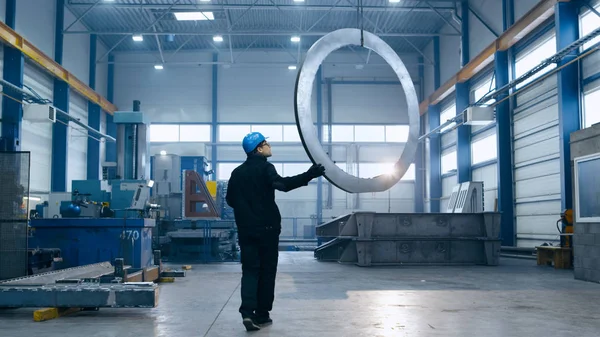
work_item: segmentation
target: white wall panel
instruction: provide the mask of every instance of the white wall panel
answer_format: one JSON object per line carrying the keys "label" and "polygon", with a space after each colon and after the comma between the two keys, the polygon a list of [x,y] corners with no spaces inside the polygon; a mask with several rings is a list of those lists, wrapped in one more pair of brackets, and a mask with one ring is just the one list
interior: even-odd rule
{"label": "white wall panel", "polygon": [[[497,38],[473,13],[469,13],[469,46],[470,60],[471,60],[492,43]],[[501,34],[503,30],[502,15],[502,1],[494,0],[469,0],[469,7],[482,18],[496,33]]]}
{"label": "white wall panel", "polygon": [[[447,81],[459,71],[461,67],[461,58],[460,54],[461,42],[460,36],[445,36],[440,38],[440,77],[441,85]],[[456,30],[446,25],[441,30],[442,33],[456,33]]]}
{"label": "white wall panel", "polygon": [[[67,191],[70,192],[73,180],[82,180],[86,179],[87,173],[87,144],[88,138],[87,133],[79,126],[72,122],[69,122],[69,126],[67,136],[68,153],[67,170]],[[88,119],[87,100],[82,96],[71,90],[69,96],[70,100],[69,105],[69,114],[83,123],[87,125]]]}
{"label": "white wall panel", "polygon": [[514,10],[515,22],[519,20],[522,17],[536,5],[541,1],[539,0],[516,0],[518,1],[514,1]]}
{"label": "white wall panel", "polygon": [[0,19],[2,22],[6,22],[5,13],[6,15],[6,0],[0,0]]}
{"label": "white wall panel", "polygon": [[[151,122],[210,122],[212,110],[212,75],[211,66],[166,65],[163,70],[155,70],[151,63],[156,61],[155,57],[145,54],[120,54],[115,57],[116,62],[149,62],[149,64],[139,65],[115,64],[115,104],[122,110],[131,110],[134,100],[141,100],[141,109],[149,118]],[[202,54],[178,53],[175,61],[206,62],[212,61],[212,54]],[[237,94],[236,92],[229,92],[230,98]]]}
{"label": "white wall panel", "polygon": [[[51,161],[52,155],[52,123],[31,123],[23,119],[22,126],[21,147],[22,151],[31,151],[30,188],[30,192],[50,192]],[[45,72],[26,60],[24,70],[24,84],[30,87],[42,97],[48,99],[53,99],[53,78]]]}
{"label": "white wall panel", "polygon": [[514,168],[517,234],[517,245],[530,247],[548,240],[556,240],[555,220],[560,213],[561,188],[560,183],[560,155],[558,123],[557,75],[553,75],[531,88],[517,94],[517,106],[514,112],[513,132],[514,142]]}
{"label": "white wall panel", "polygon": [[[86,84],[89,84],[89,72],[90,36],[86,34],[64,34],[63,59],[63,67],[76,76],[80,80]],[[64,18],[64,27],[65,29],[71,25],[77,18],[67,9],[65,9]],[[72,30],[84,31],[87,29],[79,22],[69,28]]]}
{"label": "white wall panel", "polygon": [[36,46],[41,51],[52,58],[54,54],[55,11],[56,5],[56,1],[46,0],[18,0],[16,11],[16,31]]}
{"label": "white wall panel", "polygon": [[[107,97],[108,83],[108,64],[103,62],[96,64],[96,91],[104,97]],[[98,58],[106,53],[107,49],[98,39],[97,48],[97,58]]]}

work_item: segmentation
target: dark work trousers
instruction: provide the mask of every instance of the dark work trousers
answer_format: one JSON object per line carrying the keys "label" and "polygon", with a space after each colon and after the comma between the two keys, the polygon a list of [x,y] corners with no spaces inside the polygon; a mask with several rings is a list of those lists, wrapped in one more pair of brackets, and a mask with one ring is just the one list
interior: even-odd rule
{"label": "dark work trousers", "polygon": [[269,313],[272,309],[274,298],[275,283],[278,261],[278,250],[280,229],[272,227],[258,229],[253,229],[249,232],[241,231],[238,234],[241,253],[242,274],[241,289],[241,295],[242,303],[239,310],[243,318],[250,317],[268,317]]}

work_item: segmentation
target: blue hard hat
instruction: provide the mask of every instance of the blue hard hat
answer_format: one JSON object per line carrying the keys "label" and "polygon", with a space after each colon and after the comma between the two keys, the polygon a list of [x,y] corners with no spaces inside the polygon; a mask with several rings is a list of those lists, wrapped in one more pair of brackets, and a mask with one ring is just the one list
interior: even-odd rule
{"label": "blue hard hat", "polygon": [[252,152],[260,143],[266,140],[266,139],[261,133],[257,132],[253,132],[246,135],[243,140],[242,145],[245,152],[248,153]]}

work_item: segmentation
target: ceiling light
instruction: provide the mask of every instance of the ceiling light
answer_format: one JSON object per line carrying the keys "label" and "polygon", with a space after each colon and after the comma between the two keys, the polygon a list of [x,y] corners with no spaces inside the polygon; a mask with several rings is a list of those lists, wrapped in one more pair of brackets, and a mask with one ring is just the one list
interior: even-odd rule
{"label": "ceiling light", "polygon": [[304,2],[304,0],[294,0],[294,2]]}
{"label": "ceiling light", "polygon": [[164,156],[168,153],[164,150],[161,150],[160,153],[160,155]]}
{"label": "ceiling light", "polygon": [[398,3],[401,1],[399,0],[389,0],[390,3]]}
{"label": "ceiling light", "polygon": [[40,197],[30,196],[29,197],[26,196],[22,198],[25,199],[26,199],[34,201],[41,201],[41,198]]}
{"label": "ceiling light", "polygon": [[355,67],[357,70],[362,70],[364,67],[364,65],[362,64],[356,64]]}
{"label": "ceiling light", "polygon": [[142,35],[136,34],[138,35],[133,35],[132,37],[133,41],[139,42],[143,41],[143,35]]}
{"label": "ceiling light", "polygon": [[300,37],[298,36],[292,36],[290,40],[292,41],[290,42],[300,42]]}
{"label": "ceiling light", "polygon": [[209,2],[212,0],[198,0],[201,2]]}
{"label": "ceiling light", "polygon": [[158,64],[154,65],[154,67],[156,70],[160,70],[164,69],[164,66],[161,64]]}
{"label": "ceiling light", "polygon": [[297,69],[296,65],[291,65],[287,67],[289,68],[287,69],[292,70],[296,70]]}
{"label": "ceiling light", "polygon": [[214,17],[213,12],[175,12],[174,14],[177,20],[180,21],[193,21],[210,20],[214,20]]}
{"label": "ceiling light", "polygon": [[216,42],[223,42],[223,37],[219,35],[215,35],[214,37],[213,35],[213,41]]}
{"label": "ceiling light", "polygon": [[114,2],[114,0],[104,0],[104,2]]}

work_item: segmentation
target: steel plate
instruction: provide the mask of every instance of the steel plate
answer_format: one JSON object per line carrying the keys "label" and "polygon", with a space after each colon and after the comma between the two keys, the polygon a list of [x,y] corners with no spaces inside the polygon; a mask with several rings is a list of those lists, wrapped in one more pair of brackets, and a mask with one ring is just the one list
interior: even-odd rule
{"label": "steel plate", "polygon": [[299,69],[296,81],[294,102],[296,122],[302,143],[311,161],[316,164],[321,164],[326,168],[325,178],[334,185],[343,190],[350,193],[381,192],[389,189],[400,180],[414,160],[418,144],[419,128],[419,103],[413,83],[408,71],[399,57],[388,44],[374,34],[364,31],[364,47],[370,49],[379,55],[390,65],[400,81],[407,103],[407,111],[409,119],[409,135],[400,158],[395,165],[395,169],[392,173],[380,175],[373,178],[359,178],[345,172],[336,165],[329,157],[318,138],[317,130],[312,118],[312,93],[315,76],[321,64],[328,55],[339,48],[350,45],[361,45],[361,30],[349,28],[334,31],[320,38],[309,50]]}

